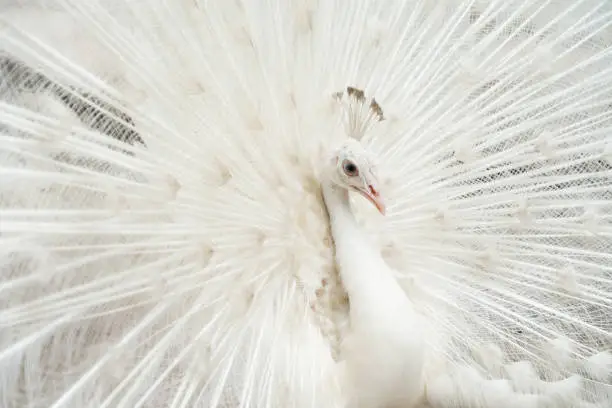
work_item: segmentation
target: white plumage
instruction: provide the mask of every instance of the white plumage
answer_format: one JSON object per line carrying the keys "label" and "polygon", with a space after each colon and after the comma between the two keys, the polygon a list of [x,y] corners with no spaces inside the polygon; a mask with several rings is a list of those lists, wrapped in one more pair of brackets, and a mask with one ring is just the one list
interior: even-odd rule
{"label": "white plumage", "polygon": [[[254,0],[218,1],[0,0],[0,406],[41,408],[336,407],[398,389],[393,379],[406,378],[405,397],[436,408],[491,407],[608,408],[612,400],[612,191],[612,11],[608,1],[587,0],[443,1],[380,1]],[[378,189],[388,211],[383,218],[362,198],[352,201],[355,234],[342,237],[329,219],[321,189],[330,152],[352,136],[377,164]],[[346,86],[365,90],[365,104],[346,103]],[[351,361],[378,364],[379,370],[370,373],[350,366]],[[399,339],[387,347],[351,354],[384,341],[376,336]],[[379,276],[350,274],[354,270],[386,271]],[[404,376],[391,374],[400,367],[410,367]],[[356,235],[368,238],[358,252]]]}
{"label": "white plumage", "polygon": [[335,247],[335,255],[343,285],[347,292],[350,303],[350,327],[342,343],[340,361],[340,378],[344,381],[345,391],[349,397],[349,406],[366,408],[383,407],[411,407],[423,396],[422,372],[425,350],[421,322],[405,292],[398,283],[394,274],[355,220],[349,201],[349,191],[357,191],[372,202],[381,213],[385,212],[376,172],[368,153],[356,142],[345,142],[332,158],[329,168],[322,176],[323,194],[329,214]]}

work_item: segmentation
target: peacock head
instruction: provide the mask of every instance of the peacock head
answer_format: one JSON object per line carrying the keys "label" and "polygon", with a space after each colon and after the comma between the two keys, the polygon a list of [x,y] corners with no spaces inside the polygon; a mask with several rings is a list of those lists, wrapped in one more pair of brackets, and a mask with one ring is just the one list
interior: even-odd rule
{"label": "peacock head", "polygon": [[335,185],[348,190],[357,192],[371,202],[378,210],[381,214],[385,215],[385,205],[380,194],[376,168],[373,155],[369,152],[357,141],[353,139],[347,139],[335,152],[332,158],[332,163],[331,180]]}

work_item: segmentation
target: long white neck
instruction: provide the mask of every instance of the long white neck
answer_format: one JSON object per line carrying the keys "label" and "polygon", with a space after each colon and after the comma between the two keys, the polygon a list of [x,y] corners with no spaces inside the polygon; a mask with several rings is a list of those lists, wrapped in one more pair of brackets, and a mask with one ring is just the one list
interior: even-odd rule
{"label": "long white neck", "polygon": [[322,183],[322,191],[329,215],[336,253],[336,260],[339,268],[343,283],[352,302],[367,295],[378,296],[377,289],[388,284],[396,284],[391,272],[378,252],[358,224],[351,209],[347,190],[336,185],[326,179]]}
{"label": "long white neck", "polygon": [[351,236],[353,240],[358,241],[366,240],[362,232],[357,223],[351,208],[349,198],[349,194],[347,190],[336,185],[329,181],[323,181],[322,186],[323,197],[325,201],[329,216],[333,237],[337,246],[339,240],[343,240],[346,236]]}

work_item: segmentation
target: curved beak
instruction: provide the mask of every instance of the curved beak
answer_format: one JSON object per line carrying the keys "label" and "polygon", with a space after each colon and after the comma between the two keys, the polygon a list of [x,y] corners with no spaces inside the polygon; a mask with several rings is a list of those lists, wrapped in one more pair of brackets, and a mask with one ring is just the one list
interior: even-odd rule
{"label": "curved beak", "polygon": [[383,216],[386,212],[386,208],[378,190],[371,184],[367,184],[365,188],[359,191],[362,195],[372,203]]}

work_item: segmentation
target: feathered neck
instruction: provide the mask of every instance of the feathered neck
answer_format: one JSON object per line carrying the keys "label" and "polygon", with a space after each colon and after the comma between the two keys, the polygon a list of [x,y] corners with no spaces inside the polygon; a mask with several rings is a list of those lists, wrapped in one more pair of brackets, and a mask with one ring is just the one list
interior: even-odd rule
{"label": "feathered neck", "polygon": [[322,188],[323,196],[327,209],[329,215],[332,232],[335,239],[337,234],[343,233],[348,230],[352,232],[361,232],[358,226],[350,204],[348,190],[337,185],[330,180],[326,179],[322,183]]}
{"label": "feathered neck", "polygon": [[338,265],[344,286],[352,300],[361,297],[367,293],[373,293],[374,288],[384,281],[387,275],[392,278],[390,274],[385,273],[388,269],[381,256],[357,222],[350,205],[349,198],[349,192],[344,188],[338,186],[330,180],[323,180],[322,185],[322,192],[329,216],[336,254],[336,261]]}

